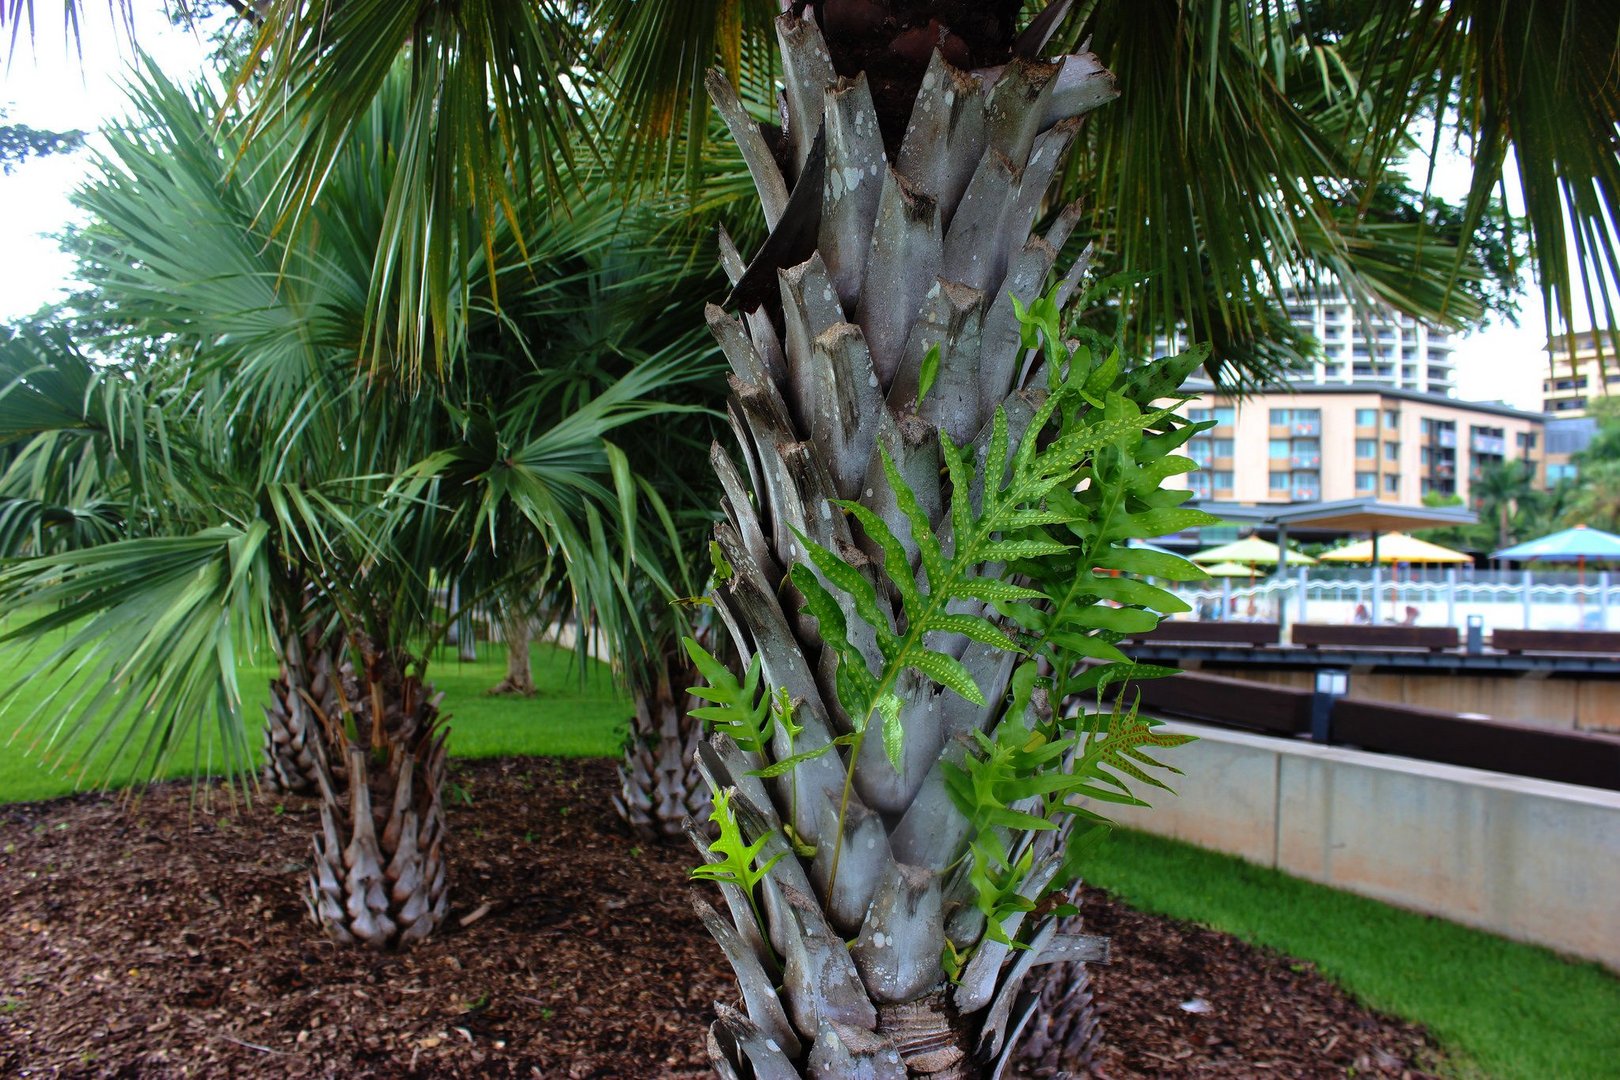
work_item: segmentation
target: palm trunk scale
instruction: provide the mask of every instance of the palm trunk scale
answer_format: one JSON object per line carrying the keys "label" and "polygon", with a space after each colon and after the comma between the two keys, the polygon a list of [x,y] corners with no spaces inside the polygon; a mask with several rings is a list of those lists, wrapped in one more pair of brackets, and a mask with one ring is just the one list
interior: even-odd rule
{"label": "palm trunk scale", "polygon": [[[970,492],[953,489],[939,435],[984,457],[1000,409],[1019,439],[1040,406],[1034,350],[1026,349],[1018,309],[1040,298],[1077,215],[1065,211],[1043,236],[1029,233],[1084,113],[1114,96],[1112,77],[1087,53],[1038,62],[1051,19],[1015,38],[1010,20],[1019,4],[827,2],[817,7],[828,32],[791,10],[776,22],[782,54],[784,141],[773,147],[722,76],[711,76],[710,93],[748,161],[772,235],[749,266],[723,234],[720,249],[742,320],[711,306],[707,318],[733,369],[730,415],[743,467],[716,446],[712,458],[725,494],[717,539],[730,573],[714,600],[745,660],[759,666],[769,706],[785,718],[754,748],[719,733],[699,753],[716,796],[720,841],[691,832],[725,897],[729,918],[700,901],[698,910],[736,969],[743,1008],[719,1005],[709,1050],[721,1076],[997,1076],[1041,995],[1026,984],[1035,966],[1102,955],[1103,942],[1058,932],[1053,915],[1015,913],[988,932],[967,880],[968,822],[953,804],[950,778],[974,732],[1000,732],[1016,656],[968,636],[930,635],[983,693],[975,704],[907,671],[889,684],[900,747],[864,737],[865,716],[850,716],[841,703],[852,649],[878,670],[885,662],[855,600],[808,545],[875,579],[881,603],[895,600],[878,569],[892,553],[831,500],[851,500],[904,536],[909,515],[891,480],[905,483],[931,527],[949,528]],[[1064,831],[1027,833],[1010,844],[1034,870],[1020,885],[1032,901],[1061,868]],[[823,640],[833,613],[800,611],[822,586],[856,644],[839,651]],[[1044,1045],[1090,1046],[1095,1023],[1082,1019],[1066,1034],[1048,1027]],[[1087,262],[1078,259],[1056,290],[1059,309],[1074,291]],[[753,708],[752,667],[747,692],[726,691],[746,712]],[[916,529],[905,553],[918,571]]]}

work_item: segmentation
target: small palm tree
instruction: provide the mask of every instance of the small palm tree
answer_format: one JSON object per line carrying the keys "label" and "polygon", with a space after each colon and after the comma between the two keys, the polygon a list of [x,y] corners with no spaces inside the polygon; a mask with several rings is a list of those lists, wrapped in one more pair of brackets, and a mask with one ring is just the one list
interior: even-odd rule
{"label": "small palm tree", "polygon": [[[341,342],[357,340],[381,206],[373,195],[401,121],[401,96],[384,97],[329,185],[319,246],[285,245],[257,230],[252,212],[255,159],[222,184],[222,167],[242,149],[211,125],[214,105],[151,74],[139,102],[149,123],[114,136],[104,179],[81,197],[98,217],[81,242],[88,274],[119,317],[168,347],[135,367],[139,380],[37,346],[13,366],[1,443],[28,438],[20,456],[44,460],[68,432],[125,426],[92,415],[108,399],[138,418],[145,460],[183,463],[186,488],[140,473],[159,517],[143,535],[120,532],[107,543],[41,555],[11,567],[0,586],[11,599],[64,604],[62,610],[10,631],[17,637],[88,619],[53,659],[90,656],[90,682],[109,687],[77,702],[91,705],[126,687],[102,731],[122,722],[151,732],[149,765],[204,711],[218,710],[225,766],[245,766],[233,658],[236,648],[273,647],[284,671],[269,709],[270,774],[287,787],[312,785],[324,799],[310,905],[336,937],[389,948],[428,934],[448,909],[441,795],[446,731],[425,672],[432,643],[459,613],[439,610],[432,571],[460,581],[469,604],[547,577],[560,583],[615,636],[630,634],[622,614],[633,576],[651,569],[662,499],[605,435],[644,416],[691,413],[691,406],[652,397],[691,378],[674,354],[625,359],[588,379],[533,354],[520,363],[475,365],[468,383],[443,380],[414,391],[383,372],[359,379]],[[575,310],[566,287],[587,277],[567,266],[470,333],[464,348],[482,353],[504,333],[520,343],[536,339],[515,314],[550,298]],[[593,242],[614,240],[618,206],[579,206],[558,232],[536,224],[527,243],[576,260]],[[139,577],[142,555],[170,554],[171,572]],[[207,585],[185,590],[186,574],[204,575]]]}
{"label": "small palm tree", "polygon": [[1495,548],[1504,548],[1516,542],[1515,520],[1530,502],[1534,488],[1534,465],[1520,460],[1508,460],[1484,467],[1470,480],[1470,490],[1475,507],[1484,519],[1494,523],[1494,534],[1490,539]]}

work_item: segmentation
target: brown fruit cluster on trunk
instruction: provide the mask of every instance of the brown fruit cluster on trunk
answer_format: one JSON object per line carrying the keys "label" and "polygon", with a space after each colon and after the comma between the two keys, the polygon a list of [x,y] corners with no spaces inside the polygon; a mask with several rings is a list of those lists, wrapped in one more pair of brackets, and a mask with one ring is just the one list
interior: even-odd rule
{"label": "brown fruit cluster on trunk", "polygon": [[348,739],[341,725],[334,725],[332,755],[347,762],[342,778],[336,780],[326,768],[319,773],[322,830],[313,840],[314,857],[306,903],[314,920],[340,943],[359,943],[380,950],[402,948],[427,936],[448,915],[449,903],[443,798],[446,773],[448,729],[443,725],[437,696],[413,674],[371,683],[361,701],[356,731],[382,732],[383,745],[369,749]]}
{"label": "brown fruit cluster on trunk", "polygon": [[343,712],[345,700],[353,700],[359,688],[341,636],[323,641],[318,631],[311,630],[301,635],[289,632],[282,646],[279,675],[269,682],[270,699],[265,708],[263,785],[273,793],[312,796],[319,793],[318,773],[326,747],[326,730]]}
{"label": "brown fruit cluster on trunk", "polygon": [[636,836],[649,840],[677,839],[683,835],[683,823],[689,818],[701,825],[709,819],[712,801],[695,756],[703,737],[702,723],[690,714],[702,704],[687,694],[685,689],[702,681],[677,643],[659,662],[652,686],[636,689],[629,739],[619,766],[620,791],[613,798],[614,807]]}
{"label": "brown fruit cluster on trunk", "polygon": [[808,5],[823,32],[835,72],[846,79],[865,73],[890,159],[895,159],[925,71],[935,50],[952,66],[964,70],[1004,65],[1011,57],[1021,0],[818,0],[811,4],[794,5],[802,13]]}

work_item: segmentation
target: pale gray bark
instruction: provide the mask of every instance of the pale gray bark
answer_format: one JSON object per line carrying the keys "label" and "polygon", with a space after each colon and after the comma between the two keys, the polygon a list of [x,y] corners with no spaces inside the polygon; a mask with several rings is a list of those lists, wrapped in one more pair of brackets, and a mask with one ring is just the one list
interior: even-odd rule
{"label": "pale gray bark", "polygon": [[630,737],[619,767],[620,790],[612,797],[615,808],[634,834],[650,841],[680,838],[686,821],[707,822],[711,796],[695,758],[702,736],[702,725],[689,714],[698,704],[685,691],[700,680],[677,642],[671,642],[669,654],[661,658],[650,684],[635,688]]}
{"label": "pale gray bark", "polygon": [[535,693],[532,670],[531,646],[533,639],[533,625],[530,618],[504,605],[500,608],[501,620],[500,625],[506,653],[506,673],[503,679],[487,692],[493,695],[508,695],[531,696]]}
{"label": "pale gray bark", "polygon": [[263,784],[274,794],[318,795],[318,775],[329,724],[336,721],[342,711],[342,694],[355,694],[355,680],[340,637],[323,642],[319,633],[300,634],[296,630],[288,632],[282,642],[278,676],[269,683],[270,699],[265,708]]}
{"label": "pale gray bark", "polygon": [[[726,89],[714,87],[727,122],[741,137],[773,234],[750,267],[722,237],[722,262],[747,310],[765,273],[778,281],[781,333],[763,308],[734,318],[711,306],[707,318],[732,368],[730,416],[738,457],[715,451],[726,519],[715,535],[733,573],[715,595],[717,608],[745,660],[758,655],[769,688],[786,690],[803,731],[789,744],[779,727],[766,756],[775,761],[823,746],[853,728],[834,691],[835,662],[787,575],[808,559],[796,531],[861,566],[879,554],[829,499],[856,498],[906,539],[911,533],[878,464],[886,447],[937,529],[947,534],[952,493],[941,471],[940,430],[984,456],[989,422],[1000,405],[1021,433],[1042,391],[1024,389],[1031,365],[1021,349],[1010,295],[1027,304],[1039,296],[1077,217],[1064,212],[1044,238],[1029,233],[1084,112],[1112,96],[1112,79],[1088,54],[1049,63],[1019,59],[994,72],[958,72],[935,53],[896,162],[886,161],[865,80],[836,78],[816,25],[786,13],[779,21],[790,176],[781,174]],[[1090,1046],[1093,1018],[1059,1030],[1033,1017],[1059,978],[1084,991],[1083,960],[1101,951],[1046,915],[1008,919],[1003,928],[1031,949],[1013,950],[989,940],[963,865],[967,827],[945,793],[940,762],[961,756],[970,733],[995,731],[1013,668],[1012,655],[962,639],[929,643],[965,663],[990,705],[977,707],[910,673],[898,681],[905,754],[897,771],[873,738],[852,763],[836,749],[769,780],[747,775],[768,762],[717,735],[698,758],[716,790],[725,790],[748,841],[764,840],[760,863],[782,854],[757,889],[764,923],[737,885],[722,886],[729,922],[705,903],[698,909],[738,972],[742,1008],[720,1005],[708,1045],[721,1076],[997,1076],[1013,1066],[1012,1046],[1022,1030],[1041,1032],[1041,1049]],[[1041,833],[1011,838],[1014,854],[1029,853],[1034,868],[1024,887],[1032,898],[1059,870],[1062,837]],[[874,671],[883,660],[848,594],[831,590]],[[772,264],[793,238],[814,227],[818,250],[795,266]],[[972,958],[957,985],[948,982],[940,959],[948,941]],[[937,344],[940,368],[927,395],[920,395],[924,359]],[[791,849],[784,827],[814,854]],[[813,194],[809,221],[795,218]]]}
{"label": "pale gray bark", "polygon": [[358,706],[356,731],[372,733],[372,749],[337,734],[330,755],[346,762],[342,775],[334,777],[323,752],[319,776],[322,828],[313,841],[313,859],[306,902],[312,917],[335,941],[383,950],[402,949],[428,936],[449,913],[449,894],[442,795],[446,774],[446,729],[439,725],[439,696],[413,676],[378,678],[380,664],[373,661]]}

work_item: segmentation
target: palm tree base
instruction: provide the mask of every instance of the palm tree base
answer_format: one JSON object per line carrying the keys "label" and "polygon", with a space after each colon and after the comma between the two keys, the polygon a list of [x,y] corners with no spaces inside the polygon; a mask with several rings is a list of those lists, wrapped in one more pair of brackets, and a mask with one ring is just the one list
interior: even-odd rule
{"label": "palm tree base", "polygon": [[352,698],[357,688],[352,667],[344,656],[341,643],[324,647],[311,635],[301,642],[297,635],[289,635],[284,645],[280,673],[269,683],[270,701],[265,706],[263,785],[274,794],[313,796],[319,794],[319,774],[329,726],[342,714],[344,694]]}
{"label": "palm tree base", "polygon": [[650,841],[675,840],[683,837],[683,823],[689,818],[700,824],[707,822],[712,804],[708,786],[696,764],[697,748],[703,737],[702,724],[689,714],[695,704],[684,691],[676,692],[672,687],[684,678],[684,685],[697,682],[697,674],[684,670],[683,657],[666,659],[666,670],[651,693],[637,692],[630,740],[619,766],[620,792],[613,797],[614,807],[636,836]]}
{"label": "palm tree base", "polygon": [[446,729],[439,725],[438,700],[415,677],[406,677],[399,685],[399,699],[383,707],[391,738],[384,749],[370,753],[355,743],[346,744],[346,792],[336,787],[324,769],[320,774],[322,831],[313,839],[314,858],[306,903],[313,919],[336,941],[345,944],[359,943],[378,950],[401,949],[428,936],[448,915],[449,901],[442,794],[446,775]]}

